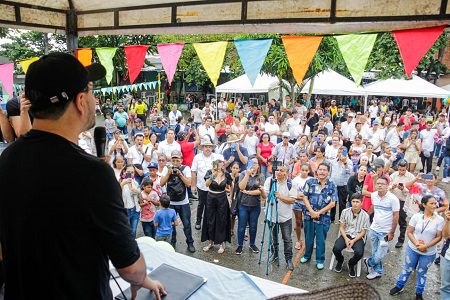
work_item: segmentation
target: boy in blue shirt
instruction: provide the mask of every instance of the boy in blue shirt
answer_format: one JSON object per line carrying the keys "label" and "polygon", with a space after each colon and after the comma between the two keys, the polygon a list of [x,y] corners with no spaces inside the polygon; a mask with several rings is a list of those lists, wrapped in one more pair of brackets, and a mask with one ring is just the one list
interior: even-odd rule
{"label": "boy in blue shirt", "polygon": [[170,242],[171,236],[173,231],[178,224],[175,209],[169,208],[170,204],[170,198],[167,194],[163,194],[160,198],[160,205],[163,208],[157,211],[153,221],[156,228],[156,233],[155,237],[156,241],[163,241]]}

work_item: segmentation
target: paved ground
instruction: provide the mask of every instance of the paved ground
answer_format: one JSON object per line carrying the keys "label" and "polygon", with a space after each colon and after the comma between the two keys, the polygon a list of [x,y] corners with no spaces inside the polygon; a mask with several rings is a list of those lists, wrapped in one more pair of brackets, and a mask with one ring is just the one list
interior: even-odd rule
{"label": "paved ground", "polygon": [[[369,281],[365,278],[365,268],[363,264],[360,278],[355,279],[348,276],[346,264],[342,273],[336,273],[328,269],[330,263],[333,244],[338,231],[338,225],[332,223],[328,236],[326,246],[326,256],[325,269],[320,271],[316,269],[313,261],[304,265],[299,262],[301,255],[298,250],[294,250],[294,259],[295,269],[292,274],[288,274],[284,260],[281,259],[279,267],[275,264],[269,266],[269,275],[266,277],[267,237],[264,247],[264,252],[262,264],[258,265],[259,254],[254,254],[249,251],[247,242],[243,254],[238,256],[233,253],[236,248],[236,239],[232,238],[232,243],[227,245],[225,253],[219,255],[216,250],[205,253],[200,249],[206,244],[200,242],[200,231],[193,229],[194,244],[197,249],[197,253],[191,254],[187,251],[182,226],[178,226],[177,231],[178,242],[176,250],[181,253],[236,270],[243,270],[250,274],[279,282],[283,282],[291,286],[307,290],[313,290],[343,283],[350,283],[357,280]],[[395,297],[389,296],[389,290],[393,287],[401,269],[404,257],[404,248],[400,249],[392,248],[385,260],[385,269],[383,277],[369,282],[377,288],[383,299],[415,299],[415,274],[411,276],[404,293]],[[424,295],[424,299],[439,299],[440,273],[439,266],[433,264],[428,272],[426,291]],[[256,244],[260,247],[263,225],[263,216],[261,213]],[[370,256],[370,241],[365,248],[365,257]],[[192,206],[193,216],[195,216],[197,201],[194,201]],[[439,185],[449,194],[450,186]],[[138,236],[143,236],[142,229],[139,225]],[[349,254],[345,255],[347,261]]]}

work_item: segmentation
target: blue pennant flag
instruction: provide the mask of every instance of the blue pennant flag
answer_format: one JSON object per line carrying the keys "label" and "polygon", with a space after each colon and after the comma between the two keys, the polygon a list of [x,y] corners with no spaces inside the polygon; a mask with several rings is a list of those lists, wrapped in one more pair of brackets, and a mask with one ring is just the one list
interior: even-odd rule
{"label": "blue pennant flag", "polygon": [[264,39],[262,40],[235,40],[235,45],[239,55],[241,63],[242,64],[246,74],[250,81],[253,86],[261,69],[270,47],[272,43],[272,39]]}

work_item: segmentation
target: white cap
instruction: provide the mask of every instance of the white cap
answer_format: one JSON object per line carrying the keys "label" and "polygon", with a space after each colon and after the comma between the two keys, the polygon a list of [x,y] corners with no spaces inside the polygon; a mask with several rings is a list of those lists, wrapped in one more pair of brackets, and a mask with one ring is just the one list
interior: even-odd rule
{"label": "white cap", "polygon": [[288,132],[283,132],[282,135],[284,137],[290,137],[290,133]]}

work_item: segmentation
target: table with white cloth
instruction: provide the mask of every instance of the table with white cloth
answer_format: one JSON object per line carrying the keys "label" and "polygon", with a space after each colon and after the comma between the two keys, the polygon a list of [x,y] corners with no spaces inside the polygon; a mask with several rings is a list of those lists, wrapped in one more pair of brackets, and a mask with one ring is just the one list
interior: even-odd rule
{"label": "table with white cloth", "polygon": [[[166,251],[154,245],[138,242],[139,247],[145,259],[147,266],[149,272],[164,263],[205,278],[207,279],[206,283],[189,298],[194,299],[213,299],[237,299],[242,298],[255,300],[266,299],[285,294],[300,293],[304,293],[307,291],[247,274],[246,272],[234,270],[207,262],[178,253]],[[114,296],[120,295],[120,291],[114,280],[110,280],[110,286]],[[128,288],[129,284],[119,277],[116,279],[123,291]]]}

